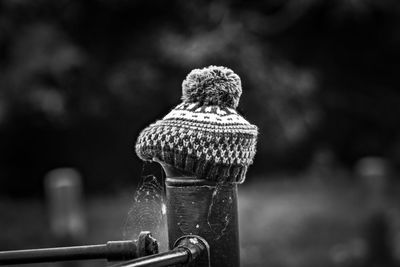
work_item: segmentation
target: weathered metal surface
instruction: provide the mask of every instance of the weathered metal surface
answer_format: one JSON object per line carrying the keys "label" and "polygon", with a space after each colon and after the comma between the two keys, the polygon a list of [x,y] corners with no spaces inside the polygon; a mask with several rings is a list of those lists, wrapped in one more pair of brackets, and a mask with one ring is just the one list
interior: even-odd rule
{"label": "weathered metal surface", "polygon": [[[216,184],[205,180],[193,179],[193,177],[167,177],[166,182],[167,209],[169,245],[171,249],[174,247],[174,242],[182,236],[189,235],[197,235],[203,237],[210,244],[210,252],[211,266],[216,267],[235,267],[240,266],[238,224],[237,197],[237,184]],[[189,266],[208,266],[208,261],[201,259]]]}
{"label": "weathered metal surface", "polygon": [[110,261],[119,261],[128,260],[157,253],[158,253],[157,241],[151,237],[150,232],[142,232],[137,241],[128,240],[124,241],[110,241],[105,244],[97,245],[80,246],[36,249],[24,250],[6,251],[0,252],[0,265],[5,265],[31,263],[79,260],[98,259],[106,259]]}
{"label": "weathered metal surface", "polygon": [[178,248],[171,251],[165,252],[150,256],[144,257],[134,260],[116,265],[111,267],[156,267],[171,266],[179,264],[183,264],[188,262],[190,258],[188,251],[184,248]]}
{"label": "weathered metal surface", "polygon": [[[202,238],[198,236],[182,236],[180,239],[176,240],[174,248],[172,250],[155,255],[144,257],[126,262],[111,266],[114,267],[154,267],[177,266],[175,265],[182,266],[183,263],[186,266],[191,266],[190,263],[195,262],[200,259],[204,256],[208,259],[209,251],[209,246],[207,242]],[[209,266],[208,264],[203,266]]]}
{"label": "weathered metal surface", "polygon": [[203,238],[199,236],[195,235],[187,235],[183,236],[175,241],[174,248],[184,247],[189,251],[191,256],[187,265],[190,266],[196,266],[196,263],[202,263],[204,267],[208,267],[211,266],[210,255],[210,247],[207,241]]}

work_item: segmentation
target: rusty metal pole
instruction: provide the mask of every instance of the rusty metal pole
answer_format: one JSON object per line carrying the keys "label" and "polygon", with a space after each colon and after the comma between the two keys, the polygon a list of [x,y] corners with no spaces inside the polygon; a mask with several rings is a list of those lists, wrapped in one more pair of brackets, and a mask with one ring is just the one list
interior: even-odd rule
{"label": "rusty metal pole", "polygon": [[[168,165],[163,164],[166,176],[167,214],[169,247],[172,249],[174,245],[174,241],[183,236],[188,235],[197,235],[202,237],[209,243],[210,249],[210,256],[211,266],[220,267],[236,267],[240,266],[239,240],[238,223],[237,192],[237,185],[232,183],[228,184],[219,184],[202,179],[198,179],[194,176],[190,174],[186,174]],[[208,259],[198,259],[195,266],[205,267],[208,266]]]}

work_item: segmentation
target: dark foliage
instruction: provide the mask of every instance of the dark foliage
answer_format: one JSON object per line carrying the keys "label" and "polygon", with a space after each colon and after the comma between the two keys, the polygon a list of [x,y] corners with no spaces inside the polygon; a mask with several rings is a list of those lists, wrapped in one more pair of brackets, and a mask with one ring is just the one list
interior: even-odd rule
{"label": "dark foliage", "polygon": [[399,115],[400,109],[400,93],[398,87],[398,73],[400,58],[400,6],[396,0],[377,1],[367,0],[344,1],[288,0],[262,1],[171,1],[163,2],[115,0],[74,1],[70,0],[51,1],[3,0],[0,4],[0,133],[0,192],[16,195],[32,195],[41,192],[43,175],[50,169],[61,166],[75,166],[83,172],[88,187],[92,192],[109,191],[132,182],[140,173],[142,163],[134,156],[133,145],[140,130],[179,102],[181,95],[181,82],[191,69],[211,65],[227,65],[242,77],[243,95],[238,109],[253,123],[259,126],[261,132],[256,160],[249,175],[259,172],[299,169],[307,166],[313,153],[321,148],[331,150],[339,161],[349,166],[358,158],[365,155],[382,155],[396,162],[400,161]]}

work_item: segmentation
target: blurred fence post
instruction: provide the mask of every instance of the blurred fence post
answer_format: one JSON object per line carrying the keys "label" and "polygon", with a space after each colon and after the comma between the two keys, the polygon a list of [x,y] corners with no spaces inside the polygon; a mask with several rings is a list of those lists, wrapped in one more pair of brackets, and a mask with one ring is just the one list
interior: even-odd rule
{"label": "blurred fence post", "polygon": [[393,229],[391,229],[391,221],[387,209],[388,202],[387,199],[388,189],[390,185],[390,170],[388,161],[383,158],[377,157],[367,157],[359,160],[355,166],[356,175],[360,178],[362,183],[366,186],[368,206],[369,211],[368,218],[365,229],[365,238],[367,251],[366,256],[366,262],[365,266],[398,266],[395,262],[393,251],[393,244],[392,239]]}
{"label": "blurred fence post", "polygon": [[50,171],[45,178],[45,187],[48,209],[49,221],[52,235],[53,235],[58,245],[68,245],[71,243],[80,243],[85,238],[87,227],[85,217],[83,210],[83,198],[82,181],[81,176],[78,171],[72,168],[61,168]]}
{"label": "blurred fence post", "polygon": [[355,168],[356,176],[360,179],[362,183],[366,188],[369,208],[374,209],[380,210],[385,207],[387,203],[386,196],[390,181],[390,173],[389,164],[384,158],[378,157],[366,157],[359,160],[356,164]]}

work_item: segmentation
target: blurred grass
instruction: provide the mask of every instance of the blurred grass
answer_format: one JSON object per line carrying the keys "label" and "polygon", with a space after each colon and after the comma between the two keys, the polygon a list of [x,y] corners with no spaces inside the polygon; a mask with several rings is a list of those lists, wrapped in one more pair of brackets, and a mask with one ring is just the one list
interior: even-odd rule
{"label": "blurred grass", "polygon": [[[366,198],[365,193],[360,186],[353,182],[338,181],[328,183],[310,179],[291,179],[283,177],[282,178],[264,182],[246,183],[239,188],[239,199],[241,254],[242,266],[336,266],[334,251],[339,246],[350,242],[362,236],[362,226],[367,215]],[[0,236],[0,250],[33,248],[50,246],[54,244],[48,229],[45,204],[37,200],[25,201],[14,201],[10,199],[1,199],[0,204],[0,226],[2,230]],[[89,229],[85,244],[102,243],[109,240],[122,239],[123,226],[132,201],[133,189],[115,196],[89,198],[86,203],[86,207]],[[105,266],[105,262],[101,261],[85,262],[84,266]]]}
{"label": "blurred grass", "polygon": [[331,251],[334,246],[348,241],[360,234],[360,225],[365,211],[360,189],[349,183],[344,184],[340,183],[327,185],[310,180],[296,180],[282,179],[278,181],[254,184],[241,190],[241,196],[239,205],[240,216],[241,249],[243,266],[333,266]]}

